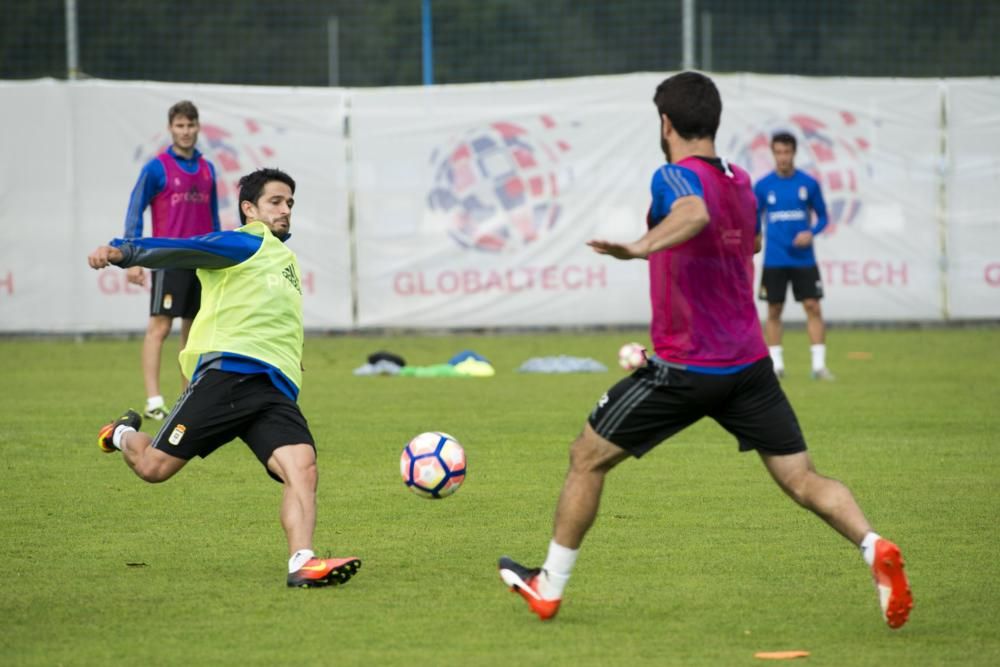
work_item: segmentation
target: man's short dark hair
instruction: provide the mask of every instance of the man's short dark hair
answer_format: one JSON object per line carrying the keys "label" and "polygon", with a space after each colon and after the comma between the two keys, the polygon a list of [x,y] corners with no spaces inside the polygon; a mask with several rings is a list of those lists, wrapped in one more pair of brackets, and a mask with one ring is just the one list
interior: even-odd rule
{"label": "man's short dark hair", "polygon": [[199,121],[199,113],[197,108],[190,100],[183,100],[171,106],[168,112],[168,123],[172,124],[175,117],[179,116],[183,116],[192,121]]}
{"label": "man's short dark hair", "polygon": [[772,149],[775,143],[780,143],[790,145],[793,151],[796,151],[797,147],[797,140],[791,133],[782,131],[776,133],[772,136],[771,143]]}
{"label": "man's short dark hair", "polygon": [[242,201],[248,201],[256,205],[267,183],[273,181],[279,181],[288,185],[294,195],[295,189],[295,181],[286,173],[276,168],[261,168],[240,178],[238,185],[239,191],[238,207],[241,224],[246,224],[246,217],[242,209]]}
{"label": "man's short dark hair", "polygon": [[687,140],[702,138],[714,139],[719,126],[722,108],[722,101],[717,88],[710,78],[697,72],[687,71],[672,76],[663,81],[657,88],[653,100],[660,115],[666,115],[673,127],[681,137]]}

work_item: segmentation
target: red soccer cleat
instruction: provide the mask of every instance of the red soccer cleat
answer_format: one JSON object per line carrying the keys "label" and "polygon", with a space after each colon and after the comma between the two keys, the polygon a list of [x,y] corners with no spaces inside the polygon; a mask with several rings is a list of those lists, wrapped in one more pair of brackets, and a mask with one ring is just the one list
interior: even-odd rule
{"label": "red soccer cleat", "polygon": [[529,609],[543,621],[553,619],[558,612],[562,599],[543,599],[537,589],[537,578],[541,572],[540,568],[529,569],[505,556],[500,558],[498,565],[500,577],[512,592],[517,592],[528,603]]}
{"label": "red soccer cleat", "polygon": [[313,557],[295,572],[289,574],[287,580],[287,587],[308,588],[344,584],[354,575],[361,566],[361,560],[355,557],[322,559]]}
{"label": "red soccer cleat", "polygon": [[879,596],[880,605],[884,619],[891,628],[898,629],[906,623],[913,604],[913,596],[904,569],[905,565],[898,546],[887,540],[879,538],[874,545],[875,553],[872,571]]}

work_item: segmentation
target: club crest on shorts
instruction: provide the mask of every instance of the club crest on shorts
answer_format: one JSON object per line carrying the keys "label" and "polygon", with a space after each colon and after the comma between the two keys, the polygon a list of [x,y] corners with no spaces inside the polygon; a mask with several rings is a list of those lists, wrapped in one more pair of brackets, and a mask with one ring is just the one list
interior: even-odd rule
{"label": "club crest on shorts", "polygon": [[173,430],[170,435],[168,439],[168,443],[175,446],[179,444],[186,432],[186,428],[183,424],[178,424]]}
{"label": "club crest on shorts", "polygon": [[163,309],[170,309],[172,306],[172,294],[164,294],[162,301],[162,305]]}

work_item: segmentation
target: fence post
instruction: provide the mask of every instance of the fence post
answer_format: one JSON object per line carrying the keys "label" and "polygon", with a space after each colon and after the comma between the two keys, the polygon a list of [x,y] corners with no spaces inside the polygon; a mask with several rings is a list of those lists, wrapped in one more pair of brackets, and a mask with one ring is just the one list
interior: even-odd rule
{"label": "fence post", "polygon": [[70,80],[77,80],[79,72],[79,56],[77,16],[76,0],[65,0],[66,45],[67,77]]}
{"label": "fence post", "polygon": [[433,85],[434,81],[432,14],[432,4],[431,0],[422,0],[422,43],[423,85],[428,86]]}
{"label": "fence post", "polygon": [[327,21],[328,70],[328,85],[331,87],[336,87],[340,85],[339,74],[340,67],[339,62],[339,17],[336,15],[329,15]]}
{"label": "fence post", "polygon": [[681,66],[683,70],[695,69],[695,0],[682,0],[682,61]]}
{"label": "fence post", "polygon": [[943,81],[939,84],[940,100],[939,123],[939,156],[937,172],[938,190],[936,213],[939,241],[939,271],[941,298],[941,314],[944,321],[950,321],[950,269],[948,234],[948,178],[950,171],[950,161],[948,139],[948,104],[949,100],[947,83]]}

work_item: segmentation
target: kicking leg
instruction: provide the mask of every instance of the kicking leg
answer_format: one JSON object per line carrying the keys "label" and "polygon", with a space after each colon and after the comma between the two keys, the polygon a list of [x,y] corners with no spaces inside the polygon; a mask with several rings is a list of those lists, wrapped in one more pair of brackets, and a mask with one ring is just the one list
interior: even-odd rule
{"label": "kicking leg", "polygon": [[283,496],[280,515],[282,526],[286,534],[290,555],[300,550],[312,550],[312,542],[316,519],[316,494],[318,479],[315,451],[309,444],[287,445],[276,449],[268,462],[267,467],[283,480]]}
{"label": "kicking leg", "polygon": [[268,469],[283,481],[283,491],[280,518],[287,539],[290,556],[287,583],[289,587],[311,588],[346,583],[360,567],[361,562],[357,557],[339,558],[316,558],[312,546],[317,510],[316,495],[318,483],[315,449],[309,444],[285,445],[275,449],[267,463]]}
{"label": "kicking leg", "polygon": [[874,532],[848,488],[842,482],[817,474],[807,451],[789,455],[777,455],[761,454],[761,458],[773,478],[784,491],[799,504],[813,512],[846,538],[861,548],[863,557],[872,570],[884,619],[894,630],[905,624],[913,604],[913,598],[904,569],[904,562],[898,547]]}
{"label": "kicking leg", "polygon": [[858,545],[866,534],[871,531],[871,527],[850,491],[845,485],[834,479],[825,477],[817,473],[807,452],[786,455],[761,454],[761,458],[772,477],[785,492],[800,505],[816,514],[847,539]]}
{"label": "kicking leg", "polygon": [[120,450],[126,463],[143,480],[152,483],[159,483],[167,480],[183,468],[187,461],[170,455],[151,447],[152,437],[148,434],[138,431],[143,421],[136,411],[128,410],[121,418],[101,428],[98,439],[98,445],[105,454]]}
{"label": "kicking leg", "polygon": [[598,435],[589,424],[585,424],[583,433],[574,441],[570,451],[570,466],[560,496],[554,520],[553,540],[568,549],[578,549],[597,514],[606,474],[617,464],[630,456],[627,452]]}
{"label": "kicking leg", "polygon": [[553,533],[546,560],[541,568],[528,568],[505,556],[499,560],[500,575],[504,583],[523,597],[531,610],[542,620],[550,620],[558,612],[562,594],[576,560],[581,543],[597,516],[605,476],[612,468],[630,455],[624,450],[597,434],[589,424],[585,424],[583,431],[571,446],[569,468],[560,496],[555,515]]}

